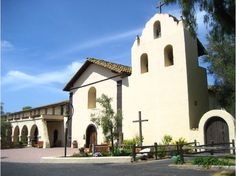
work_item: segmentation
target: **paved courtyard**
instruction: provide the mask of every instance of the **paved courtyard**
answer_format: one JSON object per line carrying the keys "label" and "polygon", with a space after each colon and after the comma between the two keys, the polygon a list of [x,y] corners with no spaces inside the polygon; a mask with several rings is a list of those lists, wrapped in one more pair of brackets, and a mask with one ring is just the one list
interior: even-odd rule
{"label": "paved courtyard", "polygon": [[[40,148],[31,148],[13,149],[9,149],[1,150],[1,161],[4,162],[8,162],[27,163],[40,163],[40,161],[41,157],[54,156],[64,156],[64,148],[62,147],[60,148],[48,148],[44,149]],[[71,155],[76,152],[78,152],[78,149],[67,148],[67,155]]]}
{"label": "paved courtyard", "polygon": [[[170,167],[169,164],[173,162],[169,160],[143,162],[124,164],[106,164],[108,163],[100,164],[46,164],[40,163],[40,158],[44,156],[63,156],[64,152],[63,148],[40,149],[34,148],[27,148],[25,149],[19,149],[1,150],[1,175],[4,176],[76,176],[85,176],[83,175],[92,176],[102,175],[121,176],[209,176],[213,175],[214,171],[202,169],[195,170],[191,169],[179,169],[174,167]],[[68,155],[72,154],[78,151],[78,149],[72,149],[68,148]]]}

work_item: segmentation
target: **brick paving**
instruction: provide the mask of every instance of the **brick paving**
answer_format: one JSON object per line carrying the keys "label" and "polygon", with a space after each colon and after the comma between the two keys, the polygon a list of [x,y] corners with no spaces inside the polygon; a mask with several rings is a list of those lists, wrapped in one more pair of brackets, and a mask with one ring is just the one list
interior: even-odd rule
{"label": "brick paving", "polygon": [[[60,148],[48,148],[44,149],[40,148],[30,148],[12,149],[7,149],[1,150],[1,161],[4,162],[8,162],[27,163],[40,163],[40,161],[41,157],[54,156],[64,156],[64,148],[62,147]],[[78,153],[78,149],[67,148],[67,156],[71,155],[74,153]]]}

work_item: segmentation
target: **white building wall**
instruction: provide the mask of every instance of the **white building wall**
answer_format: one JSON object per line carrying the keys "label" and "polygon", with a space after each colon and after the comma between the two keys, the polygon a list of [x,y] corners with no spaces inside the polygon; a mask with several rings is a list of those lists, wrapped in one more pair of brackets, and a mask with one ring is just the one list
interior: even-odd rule
{"label": "white building wall", "polygon": [[[126,103],[130,106],[123,105],[126,109],[123,110],[128,112],[125,116],[124,124],[129,124],[128,126],[124,125],[125,138],[131,138],[138,134],[138,124],[133,124],[132,121],[138,119],[138,111],[142,111],[143,118],[150,121],[143,123],[143,129],[144,143],[148,144],[161,141],[162,137],[167,134],[171,135],[175,138],[186,136],[186,135],[189,130],[189,116],[188,101],[187,72],[186,68],[184,35],[182,22],[176,23],[173,18],[163,14],[158,14],[153,17],[146,25],[140,38],[140,45],[135,41],[132,48],[132,74],[129,78],[130,82],[130,87],[128,91],[130,96],[128,97],[129,101]],[[164,59],[164,48],[168,45],[173,45],[174,65],[165,68]],[[143,53],[147,53],[148,57],[149,72],[141,74],[140,69],[140,57]],[[161,24],[161,37],[154,39],[153,34],[153,25],[158,19]],[[129,130],[131,126],[133,130]]]}
{"label": "white building wall", "polygon": [[[103,93],[109,97],[113,98],[112,105],[113,109],[116,110],[116,101],[117,85],[117,81],[121,79],[120,77],[115,78],[80,88],[73,91],[73,99],[74,113],[72,119],[72,142],[77,141],[79,147],[83,147],[86,142],[86,138],[85,137],[87,128],[89,124],[93,124],[90,119],[92,113],[97,113],[101,108],[97,102],[96,104],[96,108],[92,109],[88,109],[88,92],[91,87],[96,87],[96,98],[100,98]],[[78,81],[74,85],[74,87],[84,86],[85,85],[111,77],[117,75],[109,70],[95,64],[91,64],[82,75]],[[100,144],[104,142],[104,136],[101,127],[97,127],[97,143]]]}

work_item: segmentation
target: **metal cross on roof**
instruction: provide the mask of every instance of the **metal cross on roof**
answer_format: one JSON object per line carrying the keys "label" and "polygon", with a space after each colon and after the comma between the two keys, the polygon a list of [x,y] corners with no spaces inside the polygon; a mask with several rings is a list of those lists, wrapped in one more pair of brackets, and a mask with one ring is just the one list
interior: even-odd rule
{"label": "metal cross on roof", "polygon": [[159,8],[159,13],[162,13],[162,6],[163,6],[167,3],[163,2],[161,2],[160,0],[159,5],[158,4],[156,8]]}

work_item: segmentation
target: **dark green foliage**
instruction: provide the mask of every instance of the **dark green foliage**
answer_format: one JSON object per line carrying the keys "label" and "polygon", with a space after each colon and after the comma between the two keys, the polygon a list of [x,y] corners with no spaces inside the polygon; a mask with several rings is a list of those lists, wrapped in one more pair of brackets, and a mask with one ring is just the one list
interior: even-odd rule
{"label": "dark green foliage", "polygon": [[1,119],[1,147],[4,148],[9,148],[11,145],[11,131],[12,127],[10,123],[11,122],[2,121]]}
{"label": "dark green foliage", "polygon": [[111,153],[107,151],[101,151],[102,156],[111,156]]}
{"label": "dark green foliage", "polygon": [[22,145],[27,145],[27,136],[23,135],[21,137],[21,141]]}
{"label": "dark green foliage", "polygon": [[116,147],[114,150],[114,156],[130,156],[132,152],[132,149],[128,149]]}
{"label": "dark green foliage", "polygon": [[159,145],[157,148],[157,156],[160,158],[164,158],[166,155],[167,154],[165,146],[163,146]]}
{"label": "dark green foliage", "polygon": [[216,79],[215,86],[216,84],[215,89],[216,97],[221,106],[222,107],[223,107],[232,114],[234,115],[235,111],[235,56],[235,47],[234,38],[233,36],[225,35],[220,39],[216,37],[210,35],[208,38],[209,43],[208,48],[208,55],[204,58],[205,62],[209,62],[212,64],[208,67],[209,73],[214,75]]}
{"label": "dark green foliage", "polygon": [[210,166],[214,165],[221,166],[229,165],[229,160],[227,159],[222,159],[211,157],[197,157],[196,159],[195,157],[192,163],[195,165],[202,165],[203,167],[210,168]]}
{"label": "dark green foliage", "polygon": [[167,4],[172,3],[178,3],[180,6],[182,10],[182,14],[185,20],[184,19],[185,25],[189,27],[190,31],[194,34],[196,34],[197,25],[196,22],[196,11],[202,11],[206,12],[204,19],[205,24],[206,24],[210,27],[211,33],[215,35],[230,34],[234,34],[235,32],[235,16],[234,12],[235,8],[235,4],[234,0],[191,0],[187,1],[179,0],[164,0]]}
{"label": "dark green foliage", "polygon": [[84,152],[84,147],[80,147],[82,148],[79,148],[79,151],[81,154],[86,152]]}
{"label": "dark green foliage", "polygon": [[184,162],[183,158],[180,157],[180,155],[176,155],[178,156],[173,156],[171,159],[173,160],[175,164],[184,164]]}

